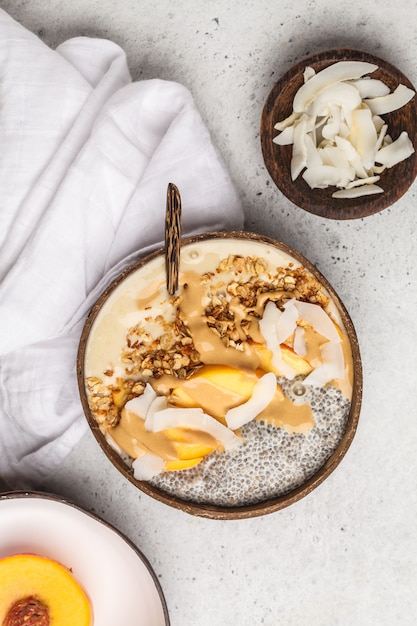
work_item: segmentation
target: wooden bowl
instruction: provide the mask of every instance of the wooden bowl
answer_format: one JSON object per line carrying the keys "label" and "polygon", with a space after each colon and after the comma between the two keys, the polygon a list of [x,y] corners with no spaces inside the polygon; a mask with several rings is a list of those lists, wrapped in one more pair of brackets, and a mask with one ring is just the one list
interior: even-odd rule
{"label": "wooden bowl", "polygon": [[[329,283],[310,262],[296,251],[284,244],[256,234],[238,231],[208,233],[183,239],[181,244],[182,256],[189,245],[191,259],[196,245],[201,245],[212,239],[219,248],[219,243],[223,243],[230,255],[236,253],[236,245],[240,245],[240,251],[254,244],[261,244],[263,253],[271,254],[271,247],[289,256],[313,275],[322,285],[329,295],[335,306],[349,341],[352,355],[353,389],[349,410],[340,439],[324,463],[304,482],[283,495],[243,506],[218,506],[190,501],[171,495],[147,482],[135,479],[132,470],[107,441],[90,409],[86,389],[86,359],[88,355],[90,336],[93,336],[95,321],[103,310],[108,319],[109,308],[105,306],[115,290],[124,288],[125,281],[129,281],[148,264],[160,261],[162,266],[163,250],[156,251],[126,269],[104,292],[93,307],[86,321],[80,341],[77,362],[77,373],[80,396],[84,411],[91,430],[102,450],[121,474],[143,492],[161,502],[190,514],[213,519],[239,519],[259,516],[279,510],[296,502],[311,492],[329,476],[339,464],[349,448],[355,434],[360,412],[362,393],[362,371],[360,353],[356,334],[351,320],[344,306]],[[100,345],[108,346],[105,334],[101,328],[96,334],[100,335]],[[130,299],[134,291],[129,283]],[[141,274],[141,290],[144,285]]]}
{"label": "wooden bowl", "polygon": [[[378,69],[372,73],[370,77],[382,80],[392,91],[401,83],[416,91],[409,80],[394,66],[370,54],[354,50],[340,49],[314,55],[297,64],[284,74],[271,91],[264,106],[261,122],[261,143],[264,161],[270,175],[279,189],[291,202],[309,212],[325,218],[338,219],[352,219],[365,217],[378,212],[392,205],[403,196],[413,182],[417,174],[417,156],[415,152],[407,159],[393,167],[384,171],[378,184],[384,189],[383,193],[347,199],[331,198],[335,188],[319,189],[311,189],[300,175],[295,181],[291,180],[290,169],[292,146],[279,146],[272,141],[279,133],[274,129],[274,125],[291,114],[294,96],[303,83],[303,73],[307,65],[313,67],[317,72],[336,62],[351,60],[368,62],[378,65]],[[407,131],[415,149],[417,151],[417,98],[415,95],[404,107],[383,116],[388,124],[388,134],[395,140],[402,131]]]}

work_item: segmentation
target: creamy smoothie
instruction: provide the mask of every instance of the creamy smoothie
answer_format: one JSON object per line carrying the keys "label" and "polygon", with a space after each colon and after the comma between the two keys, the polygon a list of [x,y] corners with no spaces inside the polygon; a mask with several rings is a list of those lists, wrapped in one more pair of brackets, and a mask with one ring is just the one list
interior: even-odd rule
{"label": "creamy smoothie", "polygon": [[168,494],[193,502],[227,506],[251,504],[292,491],[318,470],[333,453],[344,433],[351,406],[353,375],[351,346],[337,306],[321,282],[293,256],[269,243],[253,239],[215,238],[182,245],[178,293],[167,295],[164,256],[156,257],[127,276],[111,293],[96,316],[87,341],[85,362],[86,390],[90,410],[108,443],[120,454],[138,480],[146,480]]}

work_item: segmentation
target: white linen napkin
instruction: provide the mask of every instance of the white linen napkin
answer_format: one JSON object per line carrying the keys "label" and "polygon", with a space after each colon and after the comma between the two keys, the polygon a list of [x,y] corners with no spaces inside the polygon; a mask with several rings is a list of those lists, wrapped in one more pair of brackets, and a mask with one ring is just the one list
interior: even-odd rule
{"label": "white linen napkin", "polygon": [[87,426],[78,395],[75,364],[78,343],[85,316],[102,290],[125,266],[163,243],[167,182],[174,182],[180,190],[183,208],[183,234],[243,228],[243,215],[238,196],[187,89],[177,83],[155,79],[132,84],[123,50],[111,41],[79,37],[64,42],[54,52],[0,9],[0,247],[0,476],[16,488],[35,488],[77,443]]}

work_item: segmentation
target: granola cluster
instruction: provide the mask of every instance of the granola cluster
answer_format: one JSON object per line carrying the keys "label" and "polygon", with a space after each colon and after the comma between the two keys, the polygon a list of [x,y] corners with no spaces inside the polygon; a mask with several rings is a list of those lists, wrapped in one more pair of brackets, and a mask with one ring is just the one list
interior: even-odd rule
{"label": "granola cluster", "polygon": [[177,307],[174,322],[167,322],[159,315],[154,320],[161,325],[164,332],[159,338],[153,339],[143,326],[139,324],[129,329],[126,340],[126,346],[122,353],[121,359],[125,366],[126,375],[135,377],[140,376],[145,378],[154,377],[158,378],[165,374],[175,376],[181,379],[188,378],[202,365],[199,354],[195,348],[187,327],[181,317],[181,310]]}
{"label": "granola cluster", "polygon": [[[93,376],[86,379],[88,402],[95,419],[100,426],[108,427],[112,427],[116,426],[120,419],[120,412],[127,401],[142,394],[146,384],[142,381],[134,380],[130,378],[125,379],[121,378],[117,378],[116,383],[108,385],[104,383],[102,379]],[[106,371],[103,376],[111,376],[112,372]]]}
{"label": "granola cluster", "polygon": [[[245,341],[250,340],[250,327],[252,322],[260,319],[262,313],[259,309],[259,301],[265,303],[269,298],[275,301],[280,309],[289,299],[294,298],[326,307],[330,299],[323,293],[321,284],[304,268],[277,268],[274,274],[268,273],[266,261],[258,258],[231,255],[222,261],[217,269],[217,274],[232,273],[237,277],[227,284],[215,283],[210,286],[209,294],[211,301],[205,312],[208,326],[222,339],[226,346],[230,346],[242,350]],[[236,299],[240,308],[245,311],[245,318],[237,320],[232,308],[236,308]]]}
{"label": "granola cluster", "polygon": [[239,298],[244,306],[254,307],[260,294],[267,292],[282,292],[282,305],[287,299],[294,298],[326,307],[330,299],[323,292],[321,283],[307,270],[303,267],[294,268],[292,262],[286,267],[276,267],[274,274],[268,271],[266,261],[258,258],[230,255],[227,259],[222,260],[217,269],[217,273],[234,272],[237,276],[236,280],[230,282],[227,286],[228,293]]}
{"label": "granola cluster", "polygon": [[[328,303],[328,297],[323,293],[322,286],[309,271],[302,267],[294,268],[292,264],[285,268],[279,267],[272,273],[268,271],[267,263],[261,258],[230,255],[219,264],[215,271],[203,275],[202,280],[206,287],[209,303],[204,312],[209,327],[220,337],[227,347],[243,350],[246,342],[250,341],[251,324],[261,318],[264,304],[271,298],[281,308],[291,297],[325,307]],[[173,320],[167,321],[162,316],[150,317],[129,329],[126,338],[126,344],[120,357],[125,369],[125,378],[118,378],[115,384],[107,385],[101,378],[91,377],[87,379],[87,387],[89,403],[95,418],[100,425],[113,427],[119,422],[121,409],[128,400],[142,393],[147,379],[168,375],[183,379],[191,377],[203,364],[193,342],[186,321],[182,316],[180,298],[174,296],[171,300],[175,313]],[[156,339],[145,328],[147,322],[157,322],[163,331]],[[114,372],[105,372],[103,377],[112,376]]]}

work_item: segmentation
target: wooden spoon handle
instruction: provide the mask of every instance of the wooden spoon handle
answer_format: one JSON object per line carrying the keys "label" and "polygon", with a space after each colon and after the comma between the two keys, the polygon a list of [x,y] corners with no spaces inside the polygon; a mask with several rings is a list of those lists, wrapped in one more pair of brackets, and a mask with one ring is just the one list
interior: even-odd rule
{"label": "wooden spoon handle", "polygon": [[167,287],[169,295],[174,295],[178,288],[179,267],[180,259],[181,223],[181,198],[178,189],[173,183],[169,183],[167,191],[166,219],[165,224],[165,261],[166,267]]}

